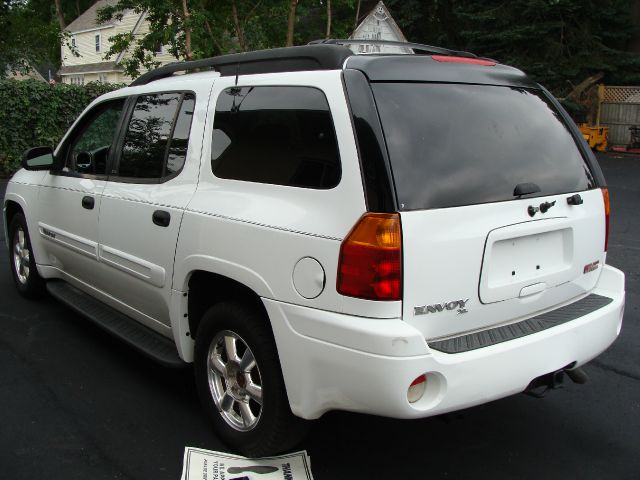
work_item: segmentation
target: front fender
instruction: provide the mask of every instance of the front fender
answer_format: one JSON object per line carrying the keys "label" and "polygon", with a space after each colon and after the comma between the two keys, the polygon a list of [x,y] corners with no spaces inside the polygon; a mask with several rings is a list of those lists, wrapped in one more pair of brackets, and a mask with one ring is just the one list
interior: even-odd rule
{"label": "front fender", "polygon": [[8,184],[3,203],[3,223],[4,231],[7,247],[9,247],[10,242],[8,230],[7,212],[9,203],[12,202],[18,205],[24,214],[29,232],[33,254],[37,264],[43,264],[46,258],[38,230],[37,219],[38,185],[25,183],[17,183],[12,180]]}

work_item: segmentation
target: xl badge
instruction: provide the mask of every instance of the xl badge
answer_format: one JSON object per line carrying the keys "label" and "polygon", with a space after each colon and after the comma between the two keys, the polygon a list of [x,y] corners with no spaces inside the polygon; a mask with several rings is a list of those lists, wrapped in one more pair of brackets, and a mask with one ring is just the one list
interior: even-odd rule
{"label": "xl badge", "polygon": [[463,314],[468,312],[465,307],[469,300],[469,299],[464,300],[460,300],[440,303],[436,304],[419,306],[414,306],[414,315],[422,315],[432,313],[437,313],[442,312],[446,310],[450,311],[453,310],[458,309],[458,314]]}

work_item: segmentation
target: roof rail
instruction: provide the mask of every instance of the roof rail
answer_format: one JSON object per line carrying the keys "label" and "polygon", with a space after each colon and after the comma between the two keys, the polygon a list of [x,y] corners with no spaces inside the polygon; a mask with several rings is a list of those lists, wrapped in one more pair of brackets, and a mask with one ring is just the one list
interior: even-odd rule
{"label": "roof rail", "polygon": [[477,58],[477,55],[470,52],[455,50],[434,46],[408,42],[391,41],[383,40],[353,39],[324,39],[310,42],[309,45],[320,45],[324,44],[337,45],[341,45],[345,46],[350,45],[358,45],[363,44],[385,46],[393,46],[413,49],[430,53],[471,58]]}
{"label": "roof rail", "polygon": [[175,73],[206,69],[213,69],[219,72],[221,76],[225,76],[298,71],[325,70],[342,69],[344,61],[354,53],[347,48],[338,44],[317,44],[310,45],[272,49],[225,55],[204,59],[171,63],[145,73],[132,82],[131,86],[144,85],[154,81],[171,76]]}

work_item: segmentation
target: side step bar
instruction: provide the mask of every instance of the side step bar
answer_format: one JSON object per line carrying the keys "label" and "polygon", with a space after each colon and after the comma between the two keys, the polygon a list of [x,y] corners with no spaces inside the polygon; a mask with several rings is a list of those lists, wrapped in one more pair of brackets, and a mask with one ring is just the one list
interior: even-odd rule
{"label": "side step bar", "polygon": [[449,354],[457,354],[490,346],[536,333],[579,318],[595,311],[611,303],[614,299],[595,294],[591,294],[573,303],[519,322],[453,338],[437,341],[427,342],[430,348]]}
{"label": "side step bar", "polygon": [[173,341],[152,330],[85,293],[66,282],[61,280],[52,280],[47,282],[46,287],[49,293],[64,304],[92,321],[100,327],[164,366],[174,368],[185,367],[186,363],[179,357]]}

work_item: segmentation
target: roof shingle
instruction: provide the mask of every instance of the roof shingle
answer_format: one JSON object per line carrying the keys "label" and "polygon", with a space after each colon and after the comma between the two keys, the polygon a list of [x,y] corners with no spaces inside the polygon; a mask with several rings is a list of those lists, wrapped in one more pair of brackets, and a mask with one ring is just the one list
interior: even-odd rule
{"label": "roof shingle", "polygon": [[110,23],[100,24],[97,21],[97,13],[99,9],[116,4],[118,0],[99,0],[90,7],[71,23],[67,26],[65,30],[71,33],[95,28],[104,25],[110,25]]}

